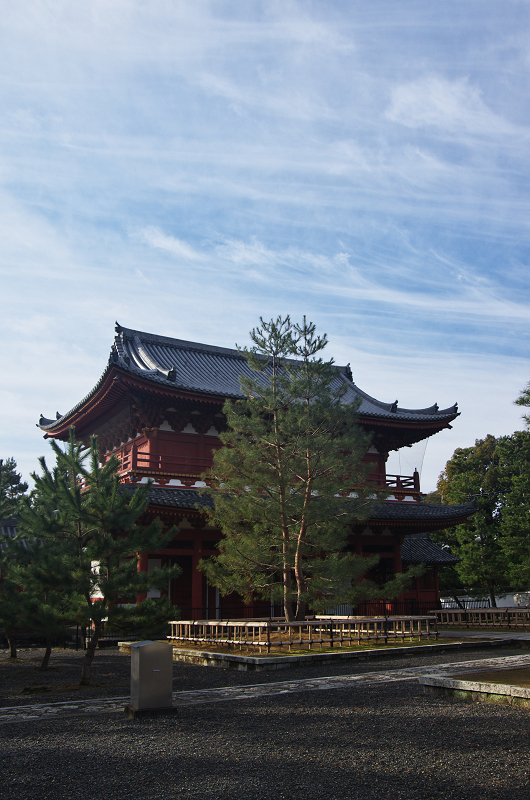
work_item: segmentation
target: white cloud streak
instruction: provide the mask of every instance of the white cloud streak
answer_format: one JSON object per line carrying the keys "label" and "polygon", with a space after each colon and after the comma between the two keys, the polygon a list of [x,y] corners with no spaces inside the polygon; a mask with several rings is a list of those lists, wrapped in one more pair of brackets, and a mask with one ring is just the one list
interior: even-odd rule
{"label": "white cloud streak", "polygon": [[[105,0],[77,4],[64,0],[25,0],[6,5],[0,37],[0,270],[5,384],[0,390],[0,424],[4,450],[33,468],[43,446],[34,425],[40,411],[51,415],[76,403],[93,385],[106,363],[115,318],[126,326],[228,346],[241,341],[260,315],[306,314],[330,335],[330,354],[350,363],[366,391],[413,406],[462,401],[462,416],[452,433],[435,438],[455,446],[489,432],[488,416],[506,432],[517,423],[510,400],[528,379],[530,287],[528,283],[530,199],[528,167],[528,23],[521,3],[505,0],[431,5],[410,0],[367,3],[275,1],[242,2]],[[434,441],[427,452],[443,457]]]}

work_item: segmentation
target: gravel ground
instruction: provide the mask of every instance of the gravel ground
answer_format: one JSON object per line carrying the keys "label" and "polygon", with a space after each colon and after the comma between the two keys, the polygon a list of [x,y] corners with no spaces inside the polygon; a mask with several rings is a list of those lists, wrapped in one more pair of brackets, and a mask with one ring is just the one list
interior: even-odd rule
{"label": "gravel ground", "polygon": [[527,711],[509,707],[465,703],[423,694],[418,684],[405,682],[367,687],[313,692],[182,708],[177,716],[128,721],[119,715],[105,714],[2,725],[0,732],[2,752],[2,793],[17,800],[77,798],[84,800],[195,798],[202,800],[374,800],[382,798],[412,800],[527,800],[529,795],[530,717]]}
{"label": "gravel ground", "polygon": [[[48,671],[41,672],[39,668],[44,651],[40,649],[20,650],[18,659],[11,661],[8,657],[8,650],[0,651],[0,707],[107,697],[127,696],[130,691],[130,655],[119,652],[117,648],[97,650],[93,662],[91,687],[79,687],[83,651],[53,650]],[[348,661],[337,664],[324,664],[294,669],[255,673],[174,663],[173,691],[187,691],[217,687],[260,684],[289,680],[307,679],[326,676],[345,675],[434,664],[522,654],[528,650],[511,647],[503,647],[454,651],[446,650],[435,655],[422,657],[405,655],[390,659],[372,659],[364,661]]]}
{"label": "gravel ground", "polygon": [[[185,707],[175,716],[128,721],[119,714],[95,714],[2,724],[0,730],[2,759],[0,797],[97,800],[191,798],[202,800],[374,800],[382,798],[397,800],[527,800],[530,795],[530,712],[512,707],[464,703],[448,698],[426,695],[415,681],[326,690]],[[521,650],[503,648],[439,654],[433,657],[364,662],[255,674],[176,664],[174,690],[232,686],[363,672],[518,654]],[[57,651],[52,656],[55,669],[43,674],[35,668],[40,653],[25,651],[16,667],[0,660],[4,706],[69,699],[69,692],[22,696],[16,690],[34,680],[56,686],[78,680],[80,653]],[[128,693],[129,657],[114,651],[100,651],[95,659],[93,696],[114,696]]]}

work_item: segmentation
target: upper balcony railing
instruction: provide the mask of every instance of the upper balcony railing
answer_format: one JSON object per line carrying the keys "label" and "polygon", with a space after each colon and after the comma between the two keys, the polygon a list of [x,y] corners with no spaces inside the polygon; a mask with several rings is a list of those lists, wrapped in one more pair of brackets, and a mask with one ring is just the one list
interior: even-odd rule
{"label": "upper balcony railing", "polygon": [[394,494],[397,499],[402,499],[403,496],[413,496],[419,499],[420,495],[420,483],[419,474],[416,470],[412,476],[405,476],[393,474],[381,473],[371,473],[368,477],[369,481],[378,485],[382,488]]}
{"label": "upper balcony railing", "polygon": [[[204,458],[166,454],[161,455],[140,451],[131,443],[115,454],[121,463],[119,473],[123,475],[137,472],[146,475],[164,474],[177,476],[182,475],[199,476],[211,467],[211,458]],[[376,484],[399,500],[409,497],[420,500],[420,486],[419,475],[416,470],[412,476],[406,476],[382,473],[371,473],[368,477],[369,482]]]}
{"label": "upper balcony railing", "polygon": [[143,452],[132,448],[126,451],[113,453],[121,463],[120,474],[133,472],[181,474],[199,475],[211,467],[211,459],[205,458],[187,457],[165,454],[161,455]]}

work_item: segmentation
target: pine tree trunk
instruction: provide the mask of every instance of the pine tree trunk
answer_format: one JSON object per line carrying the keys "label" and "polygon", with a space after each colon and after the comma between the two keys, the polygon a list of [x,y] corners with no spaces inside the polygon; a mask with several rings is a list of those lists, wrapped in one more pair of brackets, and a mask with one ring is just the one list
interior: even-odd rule
{"label": "pine tree trunk", "polygon": [[94,631],[86,650],[82,665],[82,673],[80,683],[81,686],[90,686],[91,671],[91,667],[101,631],[101,623],[96,623],[94,627]]}
{"label": "pine tree trunk", "polygon": [[489,589],[490,603],[492,608],[497,608],[495,593],[493,585],[489,585],[488,588]]}
{"label": "pine tree trunk", "polygon": [[46,648],[45,653],[39,670],[45,670],[48,668],[48,664],[50,659],[52,647],[52,642],[50,636],[46,636]]}
{"label": "pine tree trunk", "polygon": [[283,583],[284,605],[284,612],[286,621],[290,622],[294,621],[293,605],[291,592],[292,588],[292,577],[291,568],[288,559],[288,540],[284,531],[283,538],[283,556],[284,560],[283,569]]}
{"label": "pine tree trunk", "polygon": [[306,601],[298,600],[296,615],[296,621],[304,621],[306,615],[307,605]]}
{"label": "pine tree trunk", "polygon": [[286,622],[293,622],[295,618],[293,611],[293,605],[292,600],[289,596],[288,589],[284,584],[284,613]]}
{"label": "pine tree trunk", "polygon": [[10,654],[9,658],[14,659],[18,658],[17,657],[17,653],[16,644],[11,633],[10,632],[6,632],[6,636],[8,643],[9,648],[10,650]]}

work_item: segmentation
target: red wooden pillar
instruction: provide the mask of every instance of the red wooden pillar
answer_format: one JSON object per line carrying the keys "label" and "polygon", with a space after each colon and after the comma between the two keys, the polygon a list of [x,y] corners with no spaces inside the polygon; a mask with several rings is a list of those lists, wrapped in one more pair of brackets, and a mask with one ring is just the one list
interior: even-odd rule
{"label": "red wooden pillar", "polygon": [[[145,552],[138,554],[137,569],[138,572],[148,572],[148,554]],[[147,593],[141,593],[137,595],[137,603],[143,602],[147,597]]]}

